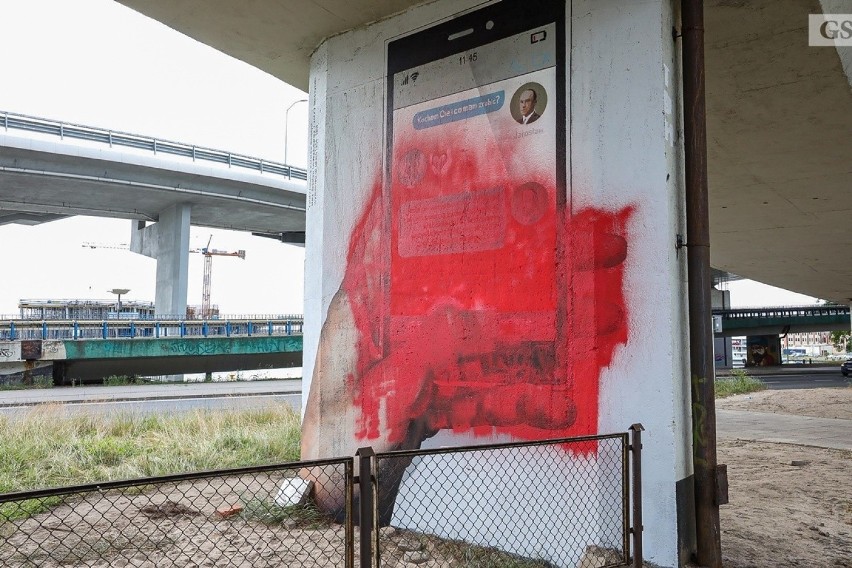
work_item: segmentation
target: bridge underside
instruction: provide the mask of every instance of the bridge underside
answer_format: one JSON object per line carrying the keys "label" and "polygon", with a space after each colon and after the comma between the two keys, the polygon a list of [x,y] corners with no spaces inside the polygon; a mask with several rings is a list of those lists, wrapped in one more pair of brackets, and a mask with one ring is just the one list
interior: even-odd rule
{"label": "bridge underside", "polygon": [[[807,15],[823,12],[820,0],[705,1],[707,106],[712,264],[720,269],[798,292],[840,302],[852,300],[852,264],[844,261],[852,244],[852,233],[846,229],[852,208],[849,160],[852,150],[852,91],[845,69],[852,69],[852,49],[808,48]],[[388,16],[421,2],[412,0],[373,0],[356,3],[295,0],[284,3],[273,0],[259,0],[246,10],[227,0],[185,0],[179,3],[163,0],[118,0],[124,4],[304,90],[308,86],[309,55],[324,38]]]}
{"label": "bridge underside", "polygon": [[803,324],[794,323],[788,324],[767,324],[751,327],[733,328],[725,329],[721,332],[714,333],[715,337],[731,337],[761,335],[775,335],[782,336],[786,334],[819,332],[830,331],[848,331],[850,326],[849,320],[841,323]]}
{"label": "bridge underside", "polygon": [[272,336],[259,336],[172,338],[44,340],[9,341],[0,343],[0,377],[3,382],[15,381],[35,375],[52,375],[55,384],[62,385],[83,382],[96,382],[106,377],[131,375],[152,376],[193,373],[299,367],[303,364],[302,335]]}
{"label": "bridge underside", "polygon": [[115,152],[116,157],[97,148],[79,148],[4,134],[0,135],[0,224],[13,223],[36,224],[71,215],[85,215],[153,221],[158,220],[160,213],[178,204],[190,203],[192,225],[266,233],[305,232],[305,185],[274,176],[242,172],[188,161],[184,163],[162,157]]}
{"label": "bridge underside", "polygon": [[53,363],[52,372],[54,384],[59,385],[94,383],[111,376],[152,376],[197,373],[204,373],[302,367],[302,352],[290,353],[278,353],[149,358],[141,359],[121,359],[81,360]]}

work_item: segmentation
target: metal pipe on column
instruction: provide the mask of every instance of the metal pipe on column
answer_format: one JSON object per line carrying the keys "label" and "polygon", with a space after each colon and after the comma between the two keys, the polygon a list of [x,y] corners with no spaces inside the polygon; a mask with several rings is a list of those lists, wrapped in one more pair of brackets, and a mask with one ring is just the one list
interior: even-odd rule
{"label": "metal pipe on column", "polygon": [[713,346],[711,324],[711,283],[706,128],[704,44],[704,11],[703,0],[681,0],[684,128],[686,199],[689,331],[692,404],[693,450],[697,550],[696,562],[707,568],[722,568],[717,479],[716,432]]}

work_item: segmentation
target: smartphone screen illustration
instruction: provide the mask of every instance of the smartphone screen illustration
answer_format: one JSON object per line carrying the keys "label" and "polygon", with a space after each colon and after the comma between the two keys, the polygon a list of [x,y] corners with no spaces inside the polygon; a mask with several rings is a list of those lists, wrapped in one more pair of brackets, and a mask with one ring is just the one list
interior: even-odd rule
{"label": "smartphone screen illustration", "polygon": [[[564,7],[561,2],[525,2],[505,1],[464,15],[388,44],[387,146],[384,193],[385,221],[390,230],[383,332],[385,349],[404,349],[412,337],[422,337],[438,312],[452,321],[453,330],[434,329],[434,333],[458,337],[453,343],[435,343],[450,352],[445,365],[434,370],[435,412],[446,416],[432,419],[436,427],[459,428],[459,420],[496,427],[524,425],[550,431],[569,427],[573,417],[564,349],[567,278],[563,264],[566,191],[566,152]],[[530,408],[500,409],[501,401],[527,400]],[[567,403],[554,405],[548,400],[561,390]]]}

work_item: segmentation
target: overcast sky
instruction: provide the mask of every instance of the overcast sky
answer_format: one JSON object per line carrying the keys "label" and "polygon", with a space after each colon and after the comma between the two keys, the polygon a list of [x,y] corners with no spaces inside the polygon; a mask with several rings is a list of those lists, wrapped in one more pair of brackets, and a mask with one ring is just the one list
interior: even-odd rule
{"label": "overcast sky", "polygon": [[[0,83],[0,110],[131,132],[231,151],[283,162],[286,107],[307,95],[256,69],[182,35],[111,0],[0,0],[4,22],[0,42],[4,70]],[[87,240],[116,245],[129,242],[130,221],[77,217],[32,227],[13,225],[0,226],[0,246],[4,261],[0,271],[0,314],[13,314],[21,298],[108,298],[110,288],[131,288],[126,299],[154,300],[155,261],[123,250],[83,248]],[[219,256],[213,259],[212,301],[226,314],[302,313],[304,249],[241,233],[192,228],[191,248],[204,246],[212,233],[214,249],[247,251],[247,260]],[[733,306],[810,304],[815,299],[750,282],[730,282]],[[289,114],[289,162],[302,167],[306,165],[307,104],[297,104]],[[188,304],[201,303],[202,257],[190,255]]]}
{"label": "overcast sky", "polygon": [[[182,35],[111,0],[0,0],[4,23],[0,41],[4,70],[0,83],[0,110],[170,139],[283,162],[286,107],[308,95],[252,67]],[[0,247],[4,256],[0,274],[0,314],[15,313],[20,298],[108,298],[111,288],[131,288],[127,298],[154,301],[155,261],[124,250],[82,248],[82,242],[91,241],[117,245],[129,242],[131,221],[77,217],[32,227],[13,225],[0,226]],[[213,258],[212,302],[227,314],[302,313],[304,249],[243,233],[192,228],[191,248],[204,246],[213,233],[212,247],[224,250],[246,249],[246,261],[222,256]],[[307,104],[296,104],[289,114],[288,161],[303,168],[306,164]],[[201,304],[202,256],[190,255],[188,304]]]}

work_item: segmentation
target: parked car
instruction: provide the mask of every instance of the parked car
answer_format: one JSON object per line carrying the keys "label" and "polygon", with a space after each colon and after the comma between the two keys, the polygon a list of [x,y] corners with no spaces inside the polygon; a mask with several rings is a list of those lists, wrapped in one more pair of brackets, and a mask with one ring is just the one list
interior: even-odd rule
{"label": "parked car", "polygon": [[847,378],[852,372],[852,359],[847,359],[840,367],[842,375]]}

